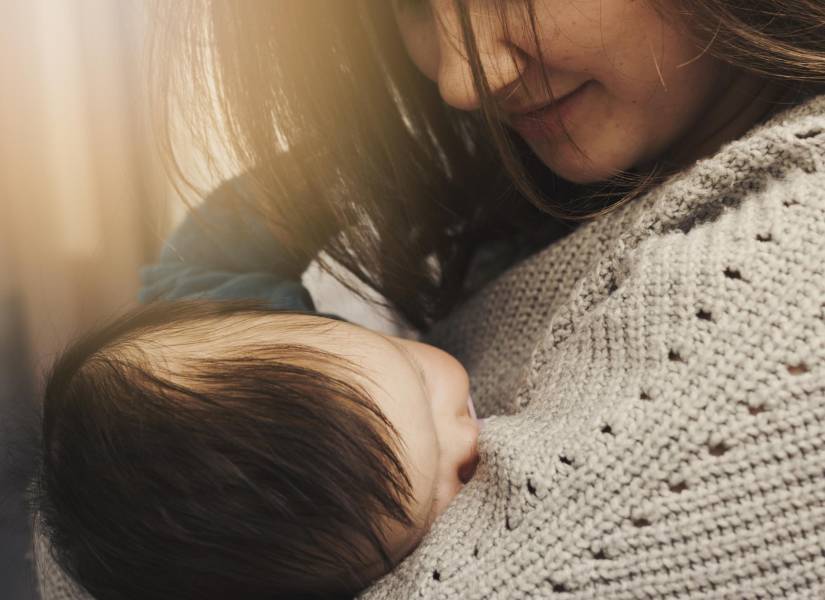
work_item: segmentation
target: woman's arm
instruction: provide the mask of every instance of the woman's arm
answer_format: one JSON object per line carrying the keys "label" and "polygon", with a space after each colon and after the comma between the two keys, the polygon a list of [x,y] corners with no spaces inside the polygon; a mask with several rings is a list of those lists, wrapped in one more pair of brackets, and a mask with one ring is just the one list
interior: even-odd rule
{"label": "woman's arm", "polygon": [[246,175],[241,175],[223,183],[186,217],[164,244],[157,262],[142,269],[140,274],[142,287],[139,293],[140,302],[194,298],[227,300],[232,299],[259,299],[278,309],[315,311],[313,300],[299,279],[307,265],[288,264],[282,246],[260,219],[255,218],[239,199],[243,197]]}

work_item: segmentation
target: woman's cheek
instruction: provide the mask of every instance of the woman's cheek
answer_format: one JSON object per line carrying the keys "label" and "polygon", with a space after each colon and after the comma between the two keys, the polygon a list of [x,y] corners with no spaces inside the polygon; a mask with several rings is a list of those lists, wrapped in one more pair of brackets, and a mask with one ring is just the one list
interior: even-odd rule
{"label": "woman's cheek", "polygon": [[438,39],[431,20],[423,17],[416,17],[398,16],[396,19],[405,49],[412,62],[426,77],[435,82],[438,76],[440,52]]}

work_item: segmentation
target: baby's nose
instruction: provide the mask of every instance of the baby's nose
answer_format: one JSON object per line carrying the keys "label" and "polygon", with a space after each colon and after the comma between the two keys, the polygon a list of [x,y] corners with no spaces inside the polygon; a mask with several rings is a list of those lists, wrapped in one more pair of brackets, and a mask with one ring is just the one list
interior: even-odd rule
{"label": "baby's nose", "polygon": [[479,455],[477,450],[475,450],[469,460],[462,465],[459,471],[459,478],[462,484],[466,484],[471,480],[475,473],[479,462]]}

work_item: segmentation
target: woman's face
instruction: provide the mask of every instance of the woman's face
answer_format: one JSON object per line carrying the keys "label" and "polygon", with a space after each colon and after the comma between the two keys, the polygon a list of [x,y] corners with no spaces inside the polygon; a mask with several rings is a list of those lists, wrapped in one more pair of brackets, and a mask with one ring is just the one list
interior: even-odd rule
{"label": "woman's face", "polygon": [[[544,63],[540,61],[526,16],[524,0],[464,0],[474,28],[479,57],[498,105],[508,114],[507,122],[521,135],[544,164],[565,179],[579,183],[599,181],[672,152],[674,163],[696,158],[715,148],[718,142],[743,132],[761,113],[752,102],[761,82],[744,75],[736,75],[694,43],[681,25],[665,17],[647,0],[534,0],[536,26]],[[481,107],[473,85],[470,66],[464,56],[458,16],[451,0],[394,0],[395,15],[406,49],[414,64],[436,84],[444,101],[458,109],[472,111]],[[553,115],[545,113],[517,119],[515,113],[547,104],[551,99],[541,86],[541,72],[545,71],[553,96],[558,98],[578,89],[563,106],[561,117],[572,138],[590,160],[580,155],[553,123]],[[518,83],[516,66],[521,69],[533,99]],[[509,26],[506,33],[494,5],[500,4]],[[714,133],[731,116],[736,117],[728,127]]]}

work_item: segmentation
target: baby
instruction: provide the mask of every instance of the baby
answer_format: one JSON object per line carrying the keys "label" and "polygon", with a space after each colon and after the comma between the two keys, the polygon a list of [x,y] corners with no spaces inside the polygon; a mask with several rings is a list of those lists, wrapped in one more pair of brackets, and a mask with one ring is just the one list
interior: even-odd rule
{"label": "baby", "polygon": [[[357,593],[408,555],[477,469],[479,425],[469,393],[467,372],[454,357],[430,345],[384,335],[341,321],[307,313],[275,312],[256,303],[190,301],[152,304],[132,312],[74,344],[55,364],[47,385],[43,414],[43,462],[40,480],[40,514],[60,565],[96,597],[139,598],[339,598]],[[134,589],[133,581],[157,583],[151,588]]]}

